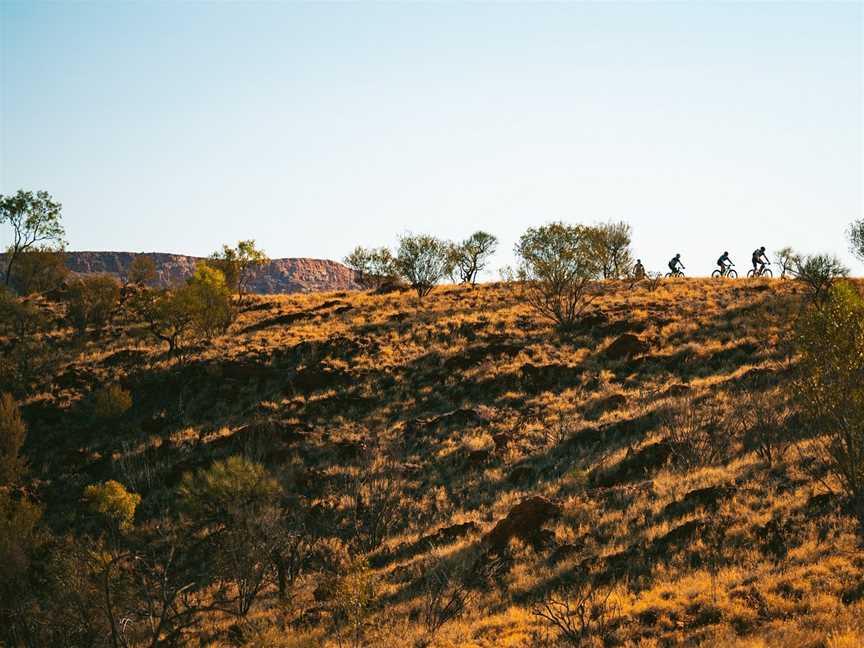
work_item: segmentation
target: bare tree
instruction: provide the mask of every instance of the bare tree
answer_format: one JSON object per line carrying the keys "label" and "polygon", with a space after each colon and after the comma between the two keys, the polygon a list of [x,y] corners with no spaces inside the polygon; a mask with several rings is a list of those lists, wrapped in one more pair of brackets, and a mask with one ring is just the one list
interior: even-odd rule
{"label": "bare tree", "polygon": [[483,231],[477,231],[460,243],[449,246],[448,253],[448,261],[450,273],[454,280],[458,279],[461,283],[475,285],[478,273],[485,268],[488,261],[497,248],[498,241],[495,236]]}
{"label": "bare tree", "polygon": [[532,606],[532,614],[546,621],[558,630],[565,641],[574,646],[584,646],[589,638],[594,637],[602,641],[607,639],[624,618],[620,603],[616,595],[616,586],[600,584],[589,575],[585,575],[569,586],[550,593]]}

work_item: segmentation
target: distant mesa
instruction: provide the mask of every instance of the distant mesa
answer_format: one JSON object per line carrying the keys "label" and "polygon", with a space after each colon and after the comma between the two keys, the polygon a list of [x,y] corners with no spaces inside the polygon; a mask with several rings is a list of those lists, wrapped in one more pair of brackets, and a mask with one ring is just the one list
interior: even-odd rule
{"label": "distant mesa", "polygon": [[[249,284],[250,291],[261,294],[269,294],[348,290],[358,288],[353,271],[340,263],[328,260],[305,258],[284,258],[272,260],[254,273]],[[72,272],[78,274],[108,274],[120,279],[124,277],[129,266],[135,257],[143,254],[154,260],[158,277],[157,284],[162,287],[173,285],[192,275],[198,263],[207,260],[202,257],[163,253],[143,253],[100,251],[78,251],[67,253],[67,265]]]}

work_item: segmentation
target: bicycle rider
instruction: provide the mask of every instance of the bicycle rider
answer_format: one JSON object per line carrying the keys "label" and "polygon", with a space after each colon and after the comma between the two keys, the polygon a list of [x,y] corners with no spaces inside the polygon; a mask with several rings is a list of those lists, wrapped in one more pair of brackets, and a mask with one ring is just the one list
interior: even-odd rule
{"label": "bicycle rider", "polygon": [[725,276],[730,267],[735,265],[730,259],[728,251],[724,251],[723,255],[717,259],[717,264],[720,268],[721,276]]}
{"label": "bicycle rider", "polygon": [[765,253],[766,247],[762,246],[755,250],[752,255],[752,260],[754,275],[759,276],[765,271],[766,265],[771,264]]}
{"label": "bicycle rider", "polygon": [[646,273],[644,266],[641,261],[641,259],[637,259],[636,263],[633,268],[634,276],[637,280],[640,279],[645,279]]}
{"label": "bicycle rider", "polygon": [[669,261],[668,266],[674,275],[682,270],[686,268],[681,261],[680,257],[682,256],[678,253]]}

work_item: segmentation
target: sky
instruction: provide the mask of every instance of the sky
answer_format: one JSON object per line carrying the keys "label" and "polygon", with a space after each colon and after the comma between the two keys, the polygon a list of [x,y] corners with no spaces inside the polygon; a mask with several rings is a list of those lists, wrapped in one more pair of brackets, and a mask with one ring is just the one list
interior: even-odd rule
{"label": "sky", "polygon": [[207,255],[225,243],[254,237],[271,257],[342,258],[355,246],[395,245],[409,231],[458,240],[481,228],[501,239],[487,278],[514,261],[512,248],[525,229],[558,220],[576,224],[625,220],[633,227],[634,251],[650,269],[660,269],[678,252],[691,275],[708,274],[724,249],[741,269],[756,246],[836,253],[859,275],[864,269],[848,252],[844,229],[864,213],[864,4],[857,2],[509,2],[505,3],[55,2],[0,0],[0,193],[45,189],[61,202],[70,250],[155,251]]}

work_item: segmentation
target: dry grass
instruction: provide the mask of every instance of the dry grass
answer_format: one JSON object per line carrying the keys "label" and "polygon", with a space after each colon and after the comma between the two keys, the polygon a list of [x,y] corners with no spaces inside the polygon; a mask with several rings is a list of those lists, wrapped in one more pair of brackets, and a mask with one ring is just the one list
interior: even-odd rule
{"label": "dry grass", "polygon": [[[103,339],[74,340],[67,329],[50,333],[65,353],[59,370],[24,407],[32,430],[29,454],[41,495],[53,511],[76,498],[85,484],[108,475],[133,475],[147,502],[166,497],[178,467],[229,452],[252,451],[247,442],[229,443],[247,424],[266,421],[275,426],[277,453],[258,446],[255,453],[312,505],[326,511],[328,534],[350,546],[343,524],[353,504],[344,489],[353,476],[383,472],[395,497],[394,520],[381,546],[369,553],[378,596],[367,620],[365,646],[503,647],[558,645],[555,631],[531,613],[532,603],[585,569],[618,583],[622,621],[607,638],[609,645],[846,648],[864,645],[864,558],[856,525],[835,499],[817,497],[832,485],[814,479],[804,443],[770,469],[735,430],[741,390],[786,393],[789,383],[788,330],[800,306],[795,284],[788,281],[666,281],[655,292],[608,282],[594,307],[608,314],[612,329],[560,335],[534,315],[510,286],[438,287],[419,308],[413,295],[345,293],[259,297],[237,320],[230,333],[195,351],[181,369],[133,323],[116,324]],[[515,542],[496,574],[477,581],[468,611],[429,637],[420,622],[422,580],[432,549],[407,550],[437,529],[470,521],[486,531],[529,493],[561,501],[564,514],[550,525],[554,544],[541,552]],[[316,602],[311,593],[324,576],[311,570],[297,584],[292,610],[284,611],[269,597],[256,609],[243,636],[251,646],[335,646],[328,601]],[[651,446],[669,440],[667,412],[688,404],[714,412],[729,446],[727,455],[705,464],[643,460]],[[109,428],[92,423],[85,410],[92,388],[116,383],[133,392],[134,408]],[[642,359],[610,361],[603,352],[622,330],[635,330],[652,348]],[[479,553],[480,534],[472,532],[434,550],[435,559],[461,564]],[[688,494],[715,487],[719,496],[688,499]],[[211,628],[215,647],[230,622]],[[562,560],[549,560],[556,548],[568,547]],[[697,530],[673,541],[688,523]],[[292,323],[280,324],[277,318],[299,313]],[[56,412],[63,412],[65,426],[56,426]]]}

